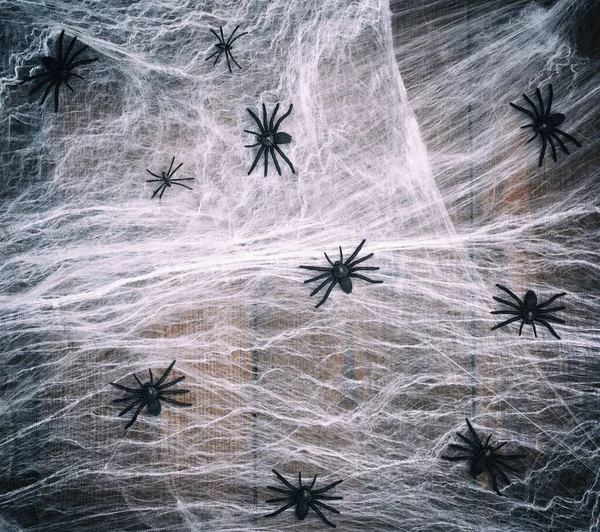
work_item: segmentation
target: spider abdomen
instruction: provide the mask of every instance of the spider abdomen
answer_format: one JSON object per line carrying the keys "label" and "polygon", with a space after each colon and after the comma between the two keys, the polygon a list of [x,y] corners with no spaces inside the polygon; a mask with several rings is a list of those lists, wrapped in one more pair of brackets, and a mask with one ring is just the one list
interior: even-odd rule
{"label": "spider abdomen", "polygon": [[561,113],[555,113],[548,117],[548,124],[552,127],[556,127],[560,125],[564,122],[565,119],[565,115]]}
{"label": "spider abdomen", "polygon": [[289,143],[293,140],[292,139],[291,135],[288,134],[283,132],[280,132],[275,134],[273,138],[276,145],[277,144],[285,144]]}
{"label": "spider abdomen", "polygon": [[300,500],[300,501],[297,506],[296,513],[297,517],[299,520],[303,520],[307,517],[309,510],[309,503],[308,499],[304,499],[306,500]]}

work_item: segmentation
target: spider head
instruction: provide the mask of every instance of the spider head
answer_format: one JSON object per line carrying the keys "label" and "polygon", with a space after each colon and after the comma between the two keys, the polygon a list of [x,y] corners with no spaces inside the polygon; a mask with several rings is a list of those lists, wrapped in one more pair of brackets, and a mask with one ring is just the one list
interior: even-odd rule
{"label": "spider head", "polygon": [[276,144],[274,136],[271,131],[268,131],[263,134],[258,136],[258,141],[264,146],[268,147],[272,147]]}
{"label": "spider head", "polygon": [[171,187],[171,181],[169,175],[163,171],[162,173],[161,171],[161,176],[164,182],[164,183],[167,187]]}
{"label": "spider head", "polygon": [[296,514],[299,520],[304,520],[308,514],[309,508],[309,504],[312,500],[312,492],[306,487],[304,487],[298,492],[297,497],[298,502],[296,509]]}
{"label": "spider head", "polygon": [[349,271],[348,267],[344,265],[344,263],[340,261],[336,261],[334,264],[333,269],[333,276],[337,279],[339,279],[348,275]]}
{"label": "spider head", "polygon": [[227,45],[229,44],[218,42],[215,46],[220,50],[225,51],[230,49],[230,45]]}

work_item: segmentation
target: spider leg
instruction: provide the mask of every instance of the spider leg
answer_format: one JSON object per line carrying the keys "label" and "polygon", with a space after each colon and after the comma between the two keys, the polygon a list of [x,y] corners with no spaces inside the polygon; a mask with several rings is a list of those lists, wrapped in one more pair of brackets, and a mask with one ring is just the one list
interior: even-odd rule
{"label": "spider leg", "polygon": [[523,310],[522,309],[522,307],[520,307],[513,303],[497,297],[493,295],[493,299],[499,302],[510,306],[514,308],[519,311]]}
{"label": "spider leg", "polygon": [[573,137],[570,135],[557,128],[554,128],[554,132],[560,134],[569,140],[570,140],[575,143],[578,147],[582,147],[582,144]]}
{"label": "spider leg", "polygon": [[41,101],[40,104],[41,106],[44,103],[48,95],[51,90],[57,83],[56,79],[55,81],[54,79],[48,86],[45,91]]}
{"label": "spider leg", "polygon": [[139,393],[139,390],[137,389],[130,388],[117,383],[109,383],[112,385],[119,389],[120,389],[129,393],[135,394]]}
{"label": "spider leg", "polygon": [[[166,184],[162,184],[160,187],[155,190],[151,198],[152,199],[154,198],[161,189],[165,189],[166,188]],[[160,197],[162,197],[162,192],[161,195]]]}
{"label": "spider leg", "polygon": [[315,289],[313,291],[310,295],[311,297],[317,293],[326,285],[331,281],[336,281],[338,280],[333,277],[330,277],[327,279],[322,283]]}
{"label": "spider leg", "polygon": [[[244,35],[248,34],[248,32],[244,32],[240,34],[232,40],[228,41],[229,46],[231,47],[235,41]],[[231,36],[230,35],[230,40],[232,35],[233,37],[233,32]]]}
{"label": "spider leg", "polygon": [[325,303],[331,292],[333,288],[337,283],[337,279],[334,279],[333,281],[327,290],[323,298],[314,308],[318,308]]}
{"label": "spider leg", "polygon": [[247,109],[247,110],[251,116],[255,121],[258,125],[262,135],[263,134],[265,133],[263,126],[257,116],[253,111],[248,108]]}
{"label": "spider leg", "polygon": [[261,156],[263,151],[265,150],[265,146],[263,144],[260,149],[254,160],[254,161],[248,173],[248,175],[250,175],[256,166]]}
{"label": "spider leg", "polygon": [[140,402],[144,402],[145,404],[145,399],[141,398],[139,398],[128,406],[122,411],[119,413],[119,417],[121,417],[139,404]]}
{"label": "spider leg", "polygon": [[135,372],[133,375],[135,379],[138,383],[140,387],[143,387],[143,385],[136,375],[135,376]]}
{"label": "spider leg", "polygon": [[534,128],[536,127],[535,124],[529,124],[527,125],[521,126],[521,129],[530,128]]}
{"label": "spider leg", "polygon": [[350,261],[345,261],[347,262],[346,266],[349,268],[354,268],[356,265],[361,263],[373,257],[374,253],[371,253],[366,256],[351,263],[348,263]]}
{"label": "spider leg", "polygon": [[263,117],[263,126],[265,130],[266,132],[267,130],[267,123],[268,125],[266,106],[264,102],[262,103]]}
{"label": "spider leg", "polygon": [[176,362],[174,359],[167,369],[159,379],[154,385],[154,387],[157,387],[161,385],[166,379],[174,366]]}
{"label": "spider leg", "polygon": [[334,263],[331,261],[326,252],[324,252],[324,254],[327,260],[331,265],[333,267],[335,267]]}
{"label": "spider leg", "polygon": [[225,44],[225,43],[217,33],[215,30],[211,29],[209,30],[215,35],[217,39],[220,44]]}
{"label": "spider leg", "polygon": [[316,481],[317,477],[317,475],[315,474],[310,486],[309,487],[309,488],[307,489],[312,490],[313,487]]}
{"label": "spider leg", "polygon": [[155,387],[160,391],[161,391],[178,383],[185,379],[185,376],[181,376],[168,383],[161,385],[156,384]]}
{"label": "spider leg", "polygon": [[302,480],[301,476],[301,472],[299,470],[298,477],[299,485],[299,489],[302,490],[303,488]]}
{"label": "spider leg", "polygon": [[[167,174],[170,179],[184,163],[180,163],[171,173],[170,170],[168,174]],[[174,157],[173,160],[174,162]]]}
{"label": "spider leg", "polygon": [[213,68],[216,65],[220,58],[222,53],[223,53],[223,50],[219,49],[219,52],[214,62],[213,63]]}
{"label": "spider leg", "polygon": [[193,403],[187,402],[182,402],[178,401],[165,397],[160,397],[160,400],[163,401],[180,406],[193,406]]}
{"label": "spider leg", "polygon": [[[540,304],[536,307],[536,310],[539,310],[545,307],[554,301],[558,298],[566,295],[566,293],[561,293],[555,295],[545,302]],[[564,308],[566,307],[561,307]]]}
{"label": "spider leg", "polygon": [[472,426],[468,418],[465,418],[469,431],[472,435],[474,439],[474,441],[479,449],[483,448],[482,442],[477,433]]}
{"label": "spider leg", "polygon": [[144,401],[138,408],[134,414],[133,418],[130,421],[125,427],[125,431],[126,430],[133,425],[140,413],[146,404],[146,401]]}
{"label": "spider leg", "polygon": [[280,166],[276,156],[275,151],[273,147],[270,147],[269,149],[270,153],[275,165],[277,171],[279,175],[282,175]]}
{"label": "spider leg", "polygon": [[146,182],[164,182],[164,180],[162,179],[157,179],[153,180],[146,180]]}
{"label": "spider leg", "polygon": [[498,488],[496,475],[492,468],[489,468],[489,471],[492,478],[492,481],[493,487],[496,493],[501,496],[502,495]]}
{"label": "spider leg", "polygon": [[[99,58],[90,58],[92,59],[87,59],[78,61],[75,63],[68,65],[69,70],[71,70],[79,66],[80,66],[94,62],[99,60]],[[70,73],[71,75],[75,75],[76,74]]]}
{"label": "spider leg", "polygon": [[315,281],[321,279],[325,277],[330,277],[331,279],[331,274],[332,273],[328,272],[304,281],[304,283],[307,283]]}
{"label": "spider leg", "polygon": [[[367,239],[363,239],[362,241],[357,247],[351,255],[346,261],[344,264],[345,264],[345,266],[349,267],[351,262],[353,261],[360,251],[364,245]],[[369,257],[374,255],[372,253]],[[364,258],[360,260],[367,260]]]}
{"label": "spider leg", "polygon": [[168,177],[170,177],[172,168],[174,164],[175,158],[176,157],[173,157],[168,171],[167,174]]}
{"label": "spider leg", "polygon": [[521,299],[515,295],[512,291],[502,285],[496,284],[496,286],[507,293],[516,300],[521,308],[524,308],[525,306]]}
{"label": "spider leg", "polygon": [[221,42],[225,43],[224,35],[223,31],[222,26],[219,26],[220,33],[221,37]]}
{"label": "spider leg", "polygon": [[335,525],[328,520],[318,507],[313,504],[317,501],[312,500],[314,501],[312,501],[308,503],[309,505],[319,516],[327,525],[331,527],[336,528],[336,525]]}
{"label": "spider leg", "polygon": [[557,162],[557,157],[556,148],[553,140],[551,136],[549,135],[545,135],[545,136],[550,144],[552,152],[552,156],[554,161]]}
{"label": "spider leg", "polygon": [[472,460],[474,456],[450,456],[442,455],[441,458],[447,460],[451,461],[455,461]]}
{"label": "spider leg", "polygon": [[268,159],[269,151],[270,150],[266,149],[264,151],[264,177],[267,177],[268,169]]}
{"label": "spider leg", "polygon": [[[37,85],[31,90],[30,90],[29,94],[33,94],[37,92],[39,90],[47,83],[52,82],[52,80],[48,79],[45,80]],[[55,79],[52,83],[56,83]]]}
{"label": "spider leg", "polygon": [[473,453],[473,449],[472,448],[470,449],[458,444],[450,443],[448,446],[453,449],[457,449],[468,453]]}
{"label": "spider leg", "polygon": [[267,503],[276,503],[289,501],[294,500],[295,502],[296,498],[295,496],[289,496],[291,497],[286,497],[271,499],[264,501]]}
{"label": "spider leg", "polygon": [[275,144],[273,147],[286,162],[289,166],[293,174],[295,174],[295,170],[293,165],[291,162],[280,148]]}
{"label": "spider leg", "polygon": [[58,112],[59,102],[59,94],[60,82],[56,84],[54,90],[54,100],[55,112]]}
{"label": "spider leg", "polygon": [[331,496],[323,495],[319,495],[315,498],[317,498],[320,500],[343,500],[343,497],[339,496]]}
{"label": "spider leg", "polygon": [[194,190],[190,187],[177,182],[172,182],[173,185],[176,185],[181,186],[190,190]]}
{"label": "spider leg", "polygon": [[549,134],[551,137],[555,139],[566,154],[569,155],[570,153],[568,149],[562,140],[552,131],[550,131]]}
{"label": "spider leg", "polygon": [[232,62],[240,69],[242,69],[242,68],[237,62],[234,58],[231,52],[232,51],[227,50],[226,52],[229,56],[230,57]]}
{"label": "spider leg", "polygon": [[73,92],[75,92],[74,90],[65,79],[64,81],[65,85]]}
{"label": "spider leg", "polygon": [[[458,432],[456,432],[456,435],[466,443],[472,447],[477,453],[481,449],[481,445],[479,440],[478,437],[476,441],[469,440],[466,436]],[[468,451],[471,452],[473,451]]]}
{"label": "spider leg", "polygon": [[161,200],[163,195],[166,190],[167,186],[165,184],[163,188],[163,189],[160,194],[159,197],[159,201]]}
{"label": "spider leg", "polygon": [[494,314],[500,314],[517,315],[521,315],[521,313],[517,311],[513,310],[495,310],[497,311],[492,311],[489,313]]}
{"label": "spider leg", "polygon": [[190,390],[186,389],[176,389],[178,390],[173,390],[159,391],[158,396],[160,399],[162,395],[176,395],[185,394],[190,392]]}
{"label": "spider leg", "polygon": [[544,135],[541,136],[543,142],[542,149],[540,154],[539,163],[539,167],[541,167],[543,162],[544,157],[547,147],[547,143],[546,136]]}
{"label": "spider leg", "polygon": [[373,271],[381,269],[378,267],[361,267],[355,268],[353,267],[349,269],[351,272],[360,271]]}
{"label": "spider leg", "polygon": [[230,62],[229,57],[229,53],[227,49],[225,49],[225,55],[228,67],[230,73],[232,73],[231,65]]}
{"label": "spider leg", "polygon": [[245,130],[243,131],[257,136],[259,136],[262,134],[253,131],[247,130]]}
{"label": "spider leg", "polygon": [[252,148],[258,146],[262,143],[259,142],[257,143],[256,143],[252,145],[246,145],[243,147]]}
{"label": "spider leg", "polygon": [[270,489],[279,493],[286,494],[290,494],[290,491],[281,488],[269,486],[267,486],[267,489]]}
{"label": "spider leg", "polygon": [[75,59],[87,49],[89,47],[86,45],[84,45],[70,58],[68,62],[64,60],[61,64],[59,60],[59,64],[66,66],[69,70],[73,67]]}
{"label": "spider leg", "polygon": [[553,102],[553,91],[552,84],[549,84],[548,91],[548,101],[546,109],[545,117],[546,119],[548,118],[550,114],[550,110]]}
{"label": "spider leg", "polygon": [[[546,327],[557,339],[561,339],[562,338],[558,335],[550,324],[550,323],[543,319],[539,317],[538,317],[534,319]],[[534,331],[535,329],[535,324],[534,326]]]}
{"label": "spider leg", "polygon": [[541,118],[539,113],[535,105],[531,99],[525,94],[523,94],[523,95],[525,99],[529,104],[532,108],[536,117],[537,121],[540,121]]}
{"label": "spider leg", "polygon": [[44,72],[31,76],[26,76],[22,81],[21,79],[20,85],[22,85],[27,82],[32,80],[35,79],[43,77],[52,77],[53,75],[49,72]]}
{"label": "spider leg", "polygon": [[177,179],[171,179],[171,182],[174,183],[179,181],[190,180],[194,180],[194,178],[181,178]]}
{"label": "spider leg", "polygon": [[274,132],[272,133],[276,133],[281,123],[291,112],[293,108],[293,104],[290,104],[290,106],[287,112],[279,118],[275,126],[272,131]]}
{"label": "spider leg", "polygon": [[520,111],[527,114],[529,116],[535,121],[536,121],[536,119],[535,115],[528,110],[518,105],[512,103],[512,102],[508,103],[514,108],[515,108]]}
{"label": "spider leg", "polygon": [[536,88],[536,95],[540,105],[540,117],[544,117],[546,116],[546,112],[544,107],[544,103],[542,97],[541,92],[539,88]]}
{"label": "spider leg", "polygon": [[331,268],[323,267],[308,266],[300,265],[299,268],[316,271],[331,272],[332,270]]}
{"label": "spider leg", "polygon": [[357,278],[361,279],[373,284],[380,284],[384,282],[383,280],[373,280],[365,276],[358,274],[350,273],[349,272],[348,277]]}
{"label": "spider leg", "polygon": [[529,138],[526,143],[530,143],[531,142],[535,139],[536,139],[539,134],[539,133],[540,132],[536,131],[533,137]]}
{"label": "spider leg", "polygon": [[280,106],[279,102],[278,102],[275,107],[270,119],[269,125],[269,129],[273,132],[273,128],[274,120]]}
{"label": "spider leg", "polygon": [[151,174],[153,176],[158,178],[158,180],[163,181],[162,176],[160,176],[156,174],[155,174],[149,170],[147,168],[147,172]]}
{"label": "spider leg", "polygon": [[326,509],[334,513],[339,514],[341,513],[336,509],[324,503],[314,499],[313,498],[312,503],[318,506]]}
{"label": "spider leg", "polygon": [[206,61],[210,59],[216,55],[222,53],[222,51],[221,49],[217,49],[217,51],[216,51],[204,60]]}
{"label": "spider leg", "polygon": [[493,464],[493,463],[488,465],[488,467],[490,471],[493,469],[497,471],[500,476],[504,481],[507,484],[511,484],[510,480],[502,469],[498,464]]}
{"label": "spider leg", "polygon": [[492,448],[492,452],[495,452],[501,448],[508,443],[506,441],[501,443],[495,447]]}
{"label": "spider leg", "polygon": [[324,487],[317,490],[312,491],[312,494],[315,495],[329,491],[329,490],[343,482],[343,480],[338,480]]}
{"label": "spider leg", "polygon": [[272,513],[263,516],[266,517],[272,517],[277,515],[288,509],[296,504],[296,502],[295,500],[282,507],[276,511]]}
{"label": "spider leg", "polygon": [[534,334],[534,335],[537,339],[537,333],[535,325],[535,322],[533,321],[531,322]]}
{"label": "spider leg", "polygon": [[521,316],[516,316],[512,318],[503,322],[491,328],[491,330],[495,330],[499,328],[521,319]]}
{"label": "spider leg", "polygon": [[57,59],[58,63],[62,65],[63,61],[62,48],[65,30],[62,30],[60,35],[58,39],[57,38],[56,49]]}
{"label": "spider leg", "polygon": [[299,490],[288,481],[280,474],[274,469],[272,469],[272,472],[278,477],[281,482],[289,488],[296,494]]}
{"label": "spider leg", "polygon": [[566,323],[565,320],[562,319],[554,316],[550,314],[550,315],[541,314],[541,315],[538,314],[537,318],[542,318],[545,320],[549,320],[556,323],[560,323],[562,324]]}

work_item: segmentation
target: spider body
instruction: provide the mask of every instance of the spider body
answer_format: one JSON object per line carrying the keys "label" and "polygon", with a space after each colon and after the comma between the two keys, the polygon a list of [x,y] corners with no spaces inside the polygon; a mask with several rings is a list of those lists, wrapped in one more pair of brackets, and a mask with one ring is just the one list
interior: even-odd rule
{"label": "spider body", "polygon": [[280,497],[265,501],[268,503],[278,503],[283,502],[287,504],[272,513],[264,516],[269,517],[275,516],[293,506],[296,506],[296,517],[300,520],[304,520],[309,513],[309,509],[313,509],[322,520],[330,527],[336,528],[336,525],[329,521],[320,509],[322,508],[337,514],[341,514],[338,510],[320,501],[323,500],[342,500],[344,497],[337,497],[322,495],[342,482],[342,480],[337,481],[322,488],[316,490],[312,489],[316,481],[317,475],[314,476],[310,486],[303,485],[300,471],[298,477],[299,486],[295,487],[274,469],[272,471],[278,478],[288,489],[269,486],[267,488],[278,493],[286,495],[285,497]]}
{"label": "spider body", "polygon": [[57,57],[42,57],[42,64],[46,71],[45,72],[26,77],[20,82],[22,84],[32,80],[41,78],[44,80],[30,90],[30,94],[34,94],[48,83],[40,104],[42,106],[53,87],[54,93],[55,112],[58,112],[59,100],[59,91],[60,87],[63,82],[70,91],[75,92],[69,83],[70,77],[84,78],[74,72],[75,68],[98,60],[98,58],[94,58],[75,61],[78,56],[88,48],[86,45],[81,48],[70,57],[77,40],[76,36],[72,39],[66,51],[63,56],[63,48],[64,30],[62,30],[57,42],[56,53]]}
{"label": "spider body", "polygon": [[256,136],[256,143],[244,146],[250,148],[261,146],[248,173],[249,176],[256,166],[262,155],[264,154],[264,176],[267,177],[269,156],[271,155],[277,171],[281,176],[281,169],[276,154],[279,154],[289,166],[293,174],[295,174],[295,170],[291,162],[278,145],[285,144],[289,144],[292,140],[292,136],[284,132],[279,132],[278,129],[285,118],[290,115],[293,108],[293,104],[291,104],[287,112],[279,118],[274,125],[276,115],[279,109],[279,103],[277,103],[269,121],[267,118],[266,104],[262,103],[263,117],[262,123],[258,116],[250,109],[246,109],[259,127],[260,132],[245,130],[244,131]]}
{"label": "spider body", "polygon": [[456,444],[449,444],[449,447],[460,451],[464,454],[460,456],[450,456],[442,455],[442,458],[451,461],[470,461],[470,474],[475,477],[486,471],[490,473],[494,490],[501,496],[497,481],[499,476],[509,486],[510,481],[503,469],[518,473],[516,469],[505,462],[522,458],[526,455],[518,454],[501,454],[496,452],[508,442],[503,442],[495,446],[490,445],[491,433],[483,443],[467,418],[466,421],[471,439],[458,432],[456,433],[459,438],[469,446],[467,447]]}
{"label": "spider body", "polygon": [[184,163],[180,163],[173,171],[173,168],[175,157],[173,157],[169,170],[165,174],[164,170],[160,175],[155,174],[147,169],[147,172],[159,179],[147,180],[147,182],[161,182],[161,184],[154,192],[151,198],[152,199],[160,192],[159,200],[162,199],[165,190],[173,185],[177,185],[192,190],[192,188],[188,186],[181,184],[180,181],[193,180],[193,178],[188,178],[174,179],[172,178],[175,173]]}
{"label": "spider body", "polygon": [[352,278],[358,278],[374,284],[384,283],[380,280],[373,280],[363,275],[356,273],[358,271],[370,271],[379,270],[379,267],[358,267],[357,265],[367,260],[373,256],[372,253],[358,260],[354,260],[367,240],[363,240],[360,244],[348,259],[344,261],[341,245],[339,248],[341,258],[333,263],[326,253],[324,254],[331,267],[318,267],[301,265],[300,268],[322,272],[326,272],[304,281],[304,283],[308,283],[322,279],[326,279],[310,294],[312,296],[316,294],[329,283],[331,283],[321,301],[317,304],[315,308],[320,307],[326,301],[335,285],[339,283],[340,287],[347,294],[351,294],[353,287]]}
{"label": "spider body", "polygon": [[248,33],[246,32],[242,33],[233,39],[233,37],[239,27],[239,24],[233,31],[227,41],[225,41],[222,26],[219,27],[220,35],[214,30],[209,30],[216,36],[218,42],[214,45],[218,50],[204,60],[207,61],[216,55],[217,56],[213,64],[214,67],[217,63],[224,52],[227,61],[229,72],[232,73],[232,70],[230,60],[240,69],[242,68],[235,60],[231,52],[232,46],[235,41]]}
{"label": "spider body", "polygon": [[556,141],[566,154],[571,154],[559,135],[571,141],[579,147],[583,146],[576,139],[558,128],[565,120],[565,115],[561,113],[556,113],[550,114],[551,107],[553,99],[553,91],[551,83],[548,90],[549,94],[546,108],[539,88],[536,89],[536,94],[539,104],[539,110],[530,98],[524,93],[523,96],[534,112],[510,102],[512,107],[528,115],[534,122],[521,127],[522,129],[531,128],[535,134],[526,142],[529,143],[541,135],[542,143],[542,149],[539,160],[539,166],[541,167],[548,144],[550,144],[553,160],[557,161]]}
{"label": "spider body", "polygon": [[149,369],[150,382],[142,383],[134,373],[135,379],[139,385],[139,388],[131,388],[115,383],[110,383],[114,386],[130,394],[129,396],[114,400],[115,403],[133,401],[123,411],[119,413],[119,418],[137,406],[137,408],[131,421],[125,426],[126,431],[136,420],[142,409],[146,406],[150,414],[157,416],[160,414],[162,408],[160,400],[180,406],[192,406],[192,403],[181,402],[173,399],[169,396],[184,394],[190,391],[178,389],[168,390],[166,389],[185,379],[185,375],[165,384],[163,384],[175,364],[175,359],[168,368],[156,382],[153,381],[153,375],[151,369]]}
{"label": "spider body", "polygon": [[530,290],[526,293],[523,301],[507,288],[498,284],[496,286],[507,293],[515,300],[516,304],[512,302],[493,296],[493,299],[508,306],[512,307],[511,310],[499,310],[490,312],[493,314],[501,314],[514,316],[492,327],[492,331],[516,321],[521,320],[521,325],[519,331],[519,335],[521,335],[524,324],[531,324],[536,338],[537,334],[535,322],[542,323],[558,340],[560,337],[549,322],[562,323],[566,322],[553,314],[566,308],[565,306],[547,308],[550,304],[558,298],[567,294],[565,293],[557,294],[545,302],[538,305],[537,297],[534,291]]}

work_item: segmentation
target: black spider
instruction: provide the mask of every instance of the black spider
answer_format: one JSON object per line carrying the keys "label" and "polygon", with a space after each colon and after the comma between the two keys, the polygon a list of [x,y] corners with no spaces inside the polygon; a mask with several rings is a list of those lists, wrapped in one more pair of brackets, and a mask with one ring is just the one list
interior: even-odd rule
{"label": "black spider", "polygon": [[558,323],[566,323],[561,319],[556,317],[551,313],[556,312],[567,308],[564,306],[549,308],[545,308],[555,300],[560,297],[566,295],[566,293],[556,294],[544,303],[537,305],[537,297],[534,291],[530,290],[525,294],[524,302],[511,291],[507,288],[498,284],[496,286],[504,291],[517,301],[518,305],[511,302],[494,296],[493,299],[499,302],[514,308],[514,310],[499,310],[490,312],[493,314],[504,314],[513,315],[513,317],[491,328],[491,331],[516,321],[521,320],[522,322],[519,331],[520,336],[524,325],[525,324],[531,324],[536,338],[537,334],[535,324],[535,320],[543,325],[558,339],[560,338],[548,321],[552,321]]}
{"label": "black spider", "polygon": [[540,107],[539,111],[530,98],[525,94],[522,95],[533,110],[533,113],[526,109],[510,102],[510,105],[516,109],[528,115],[533,120],[533,124],[529,124],[521,127],[522,129],[527,128],[533,128],[535,135],[527,141],[528,143],[535,139],[538,135],[541,135],[542,141],[542,149],[539,160],[539,165],[541,168],[547,146],[548,141],[551,147],[553,159],[556,163],[557,159],[556,147],[552,139],[555,139],[566,154],[570,153],[563,141],[556,134],[560,134],[580,147],[583,146],[575,138],[557,128],[565,119],[565,115],[561,113],[550,114],[553,97],[552,85],[550,83],[549,88],[549,94],[547,107],[545,109],[541,93],[538,87],[536,93]]}
{"label": "black spider", "polygon": [[339,282],[340,286],[344,292],[348,294],[352,292],[352,282],[351,278],[358,278],[375,284],[384,282],[380,280],[373,280],[365,276],[355,273],[358,271],[368,271],[379,270],[379,267],[355,267],[360,263],[364,262],[373,256],[373,253],[355,261],[354,260],[367,240],[363,240],[350,257],[344,262],[342,250],[340,245],[340,260],[333,263],[325,252],[324,254],[331,267],[298,266],[303,269],[327,272],[303,282],[308,283],[321,279],[326,278],[324,282],[317,287],[310,295],[312,296],[319,292],[327,283],[331,283],[322,300],[317,304],[315,308],[319,307],[326,301],[335,285]]}
{"label": "black spider", "polygon": [[220,33],[220,37],[214,29],[209,30],[217,37],[218,42],[215,45],[218,50],[204,60],[206,61],[217,55],[217,56],[212,66],[216,65],[220,58],[222,53],[224,52],[226,57],[229,70],[230,73],[232,73],[230,58],[238,68],[242,68],[235,60],[231,53],[232,44],[240,37],[247,34],[248,32],[241,33],[237,37],[233,38],[234,35],[239,27],[238,25],[231,34],[226,43],[221,25],[219,28]]}
{"label": "black spider", "polygon": [[336,528],[336,525],[331,522],[325,517],[320,508],[323,508],[337,514],[341,514],[338,510],[316,499],[329,500],[342,500],[344,497],[337,497],[322,495],[323,493],[328,491],[342,482],[344,480],[339,480],[317,490],[313,490],[317,475],[314,476],[312,483],[308,486],[302,484],[301,473],[298,474],[299,488],[294,486],[275,470],[273,468],[273,472],[288,489],[284,489],[276,487],[266,486],[269,489],[287,496],[268,500],[265,503],[274,503],[285,502],[286,504],[275,512],[265,515],[265,517],[271,517],[279,514],[292,506],[296,506],[296,515],[299,520],[304,520],[308,514],[309,508],[313,509],[325,523],[331,527]]}
{"label": "black spider", "polygon": [[129,401],[133,401],[129,406],[119,413],[119,418],[137,406],[134,416],[124,429],[127,430],[136,420],[142,409],[147,405],[149,413],[156,416],[160,415],[161,409],[161,401],[181,406],[192,406],[192,403],[180,402],[166,396],[177,395],[188,393],[190,390],[164,390],[170,387],[185,379],[185,375],[165,384],[162,384],[169,374],[176,362],[175,359],[155,384],[153,381],[153,377],[151,369],[149,369],[150,381],[142,384],[135,374],[133,375],[140,387],[136,389],[127,387],[116,383],[110,383],[114,386],[131,394],[130,396],[114,400],[115,403]]}
{"label": "black spider", "polygon": [[275,151],[282,157],[289,166],[295,175],[295,171],[293,165],[278,145],[290,143],[292,139],[291,135],[283,132],[278,132],[278,129],[283,120],[290,114],[293,108],[293,104],[290,104],[288,111],[278,119],[274,126],[274,120],[279,108],[278,102],[271,116],[270,121],[267,120],[267,113],[265,104],[263,102],[263,123],[252,110],[247,109],[252,118],[254,119],[260,129],[260,133],[247,130],[243,131],[255,135],[258,142],[252,145],[246,145],[245,147],[253,148],[260,145],[261,146],[248,173],[250,176],[264,151],[264,176],[267,177],[268,165],[268,157],[270,153],[275,165],[278,174],[281,175],[281,170],[276,155]]}
{"label": "black spider", "polygon": [[457,431],[456,435],[470,447],[449,443],[449,447],[459,450],[467,454],[462,456],[448,456],[442,455],[441,458],[452,461],[471,461],[470,472],[475,478],[486,470],[490,473],[494,490],[501,496],[497,482],[497,477],[501,477],[508,486],[511,483],[503,469],[514,472],[519,472],[505,461],[525,458],[524,454],[500,454],[496,452],[508,442],[503,442],[495,446],[490,445],[491,433],[487,438],[484,444],[473,428],[468,419],[465,420],[472,438],[471,440]]}
{"label": "black spider", "polygon": [[98,60],[98,58],[94,58],[75,61],[78,56],[89,47],[85,46],[81,48],[70,57],[69,56],[75,45],[77,38],[74,36],[68,47],[66,52],[63,57],[63,45],[64,31],[63,29],[57,41],[56,51],[57,57],[42,57],[42,64],[46,70],[45,72],[25,77],[20,84],[39,78],[46,78],[31,90],[30,95],[41,89],[45,84],[49,84],[44,93],[40,105],[44,103],[50,91],[54,86],[55,113],[58,111],[59,99],[59,89],[62,82],[73,92],[76,92],[69,84],[68,80],[72,76],[83,79],[83,77],[73,72],[75,68]]}
{"label": "black spider", "polygon": [[161,172],[161,175],[154,174],[154,173],[147,169],[147,172],[159,179],[148,180],[145,182],[160,182],[162,183],[154,192],[151,198],[152,200],[156,195],[160,191],[159,201],[162,197],[167,187],[171,187],[171,185],[178,185],[193,191],[191,187],[179,183],[179,181],[189,180],[193,180],[195,178],[190,178],[172,179],[172,177],[177,170],[181,167],[183,163],[181,163],[173,170],[172,170],[175,158],[174,156],[171,163],[168,172]]}

